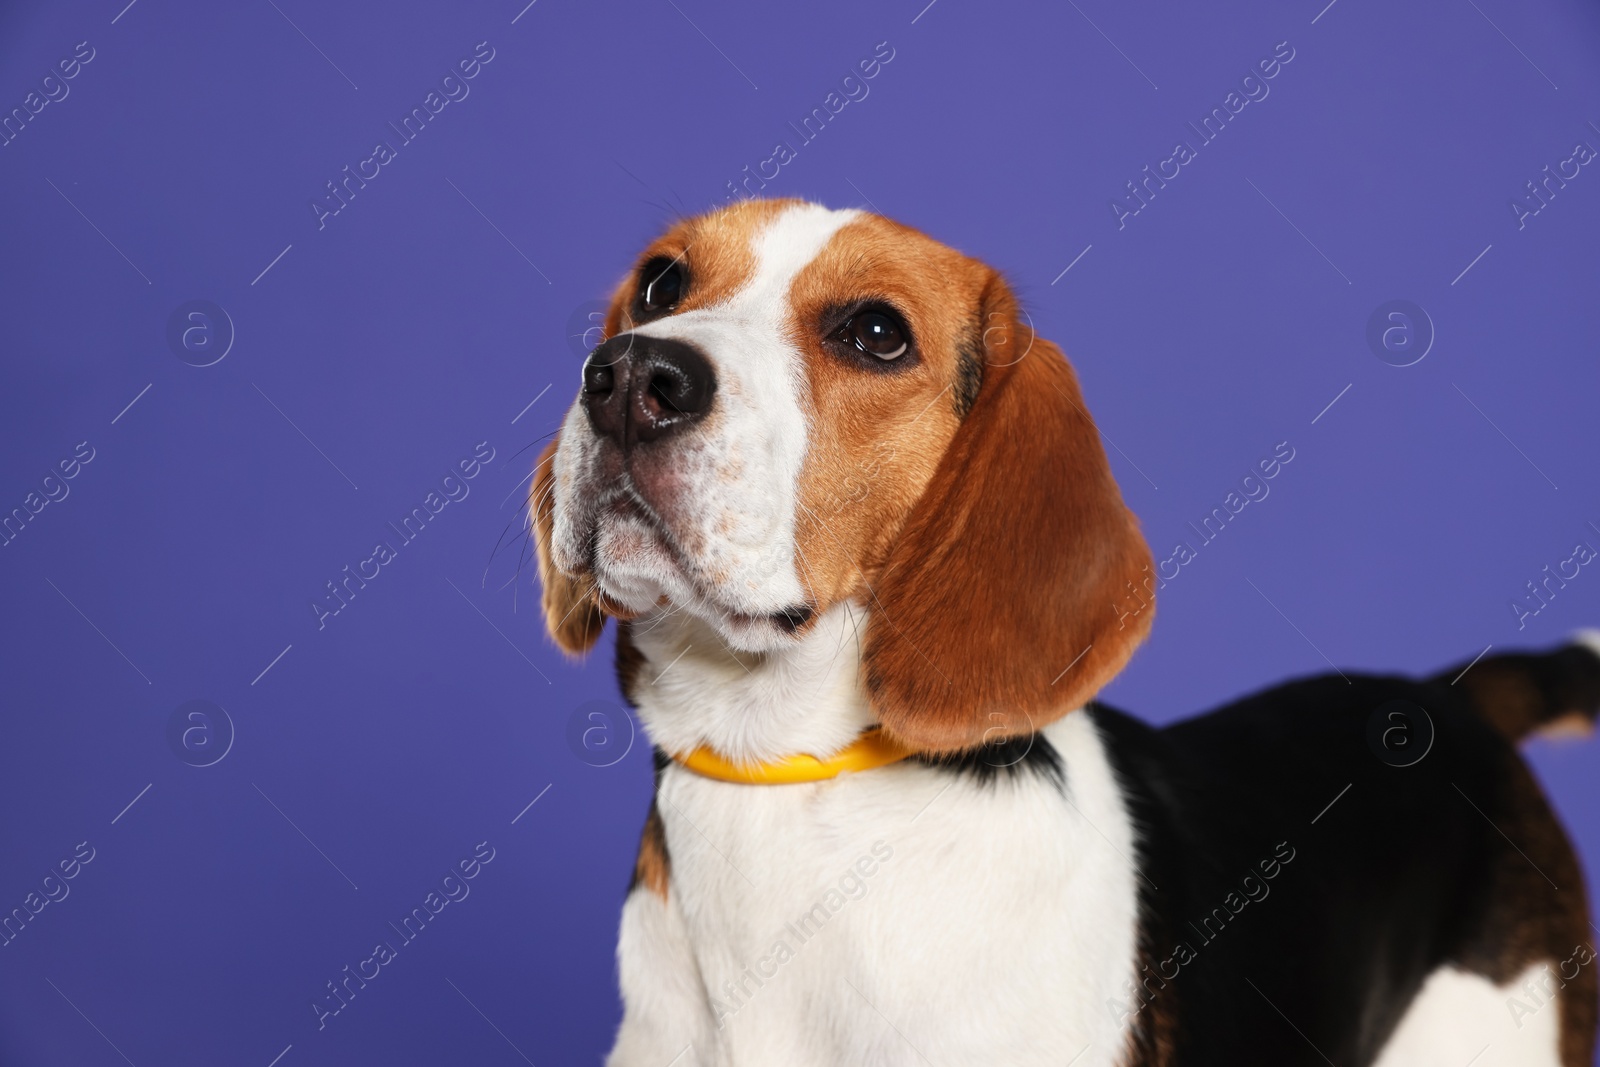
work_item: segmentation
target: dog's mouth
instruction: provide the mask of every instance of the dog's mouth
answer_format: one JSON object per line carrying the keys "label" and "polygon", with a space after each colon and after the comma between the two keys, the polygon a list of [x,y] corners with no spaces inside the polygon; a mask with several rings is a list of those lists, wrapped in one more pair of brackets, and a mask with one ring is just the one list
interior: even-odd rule
{"label": "dog's mouth", "polygon": [[798,605],[767,616],[772,623],[785,633],[796,635],[804,629],[815,616],[815,610],[809,605]]}
{"label": "dog's mouth", "polygon": [[647,527],[666,547],[670,547],[670,541],[659,518],[631,486],[624,486],[603,497],[597,510],[595,520],[597,534],[607,522],[615,524],[631,520]]}
{"label": "dog's mouth", "polygon": [[605,493],[596,503],[591,513],[586,550],[586,567],[604,587],[607,577],[645,567],[668,567],[673,575],[687,581],[691,568],[662,520],[631,486],[624,485]]}
{"label": "dog's mouth", "polygon": [[641,615],[655,609],[687,608],[723,624],[724,631],[748,638],[778,636],[797,638],[807,630],[817,615],[814,605],[801,602],[770,613],[752,613],[726,603],[725,597],[704,576],[704,568],[674,535],[668,524],[634,487],[625,484],[607,492],[595,503],[587,546],[587,568],[611,601]]}

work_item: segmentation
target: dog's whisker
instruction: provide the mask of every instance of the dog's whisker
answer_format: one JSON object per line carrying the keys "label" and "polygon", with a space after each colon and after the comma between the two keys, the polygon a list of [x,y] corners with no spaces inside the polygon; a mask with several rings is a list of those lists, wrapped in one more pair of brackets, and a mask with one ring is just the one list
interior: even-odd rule
{"label": "dog's whisker", "polygon": [[531,448],[538,446],[561,432],[561,427],[560,426],[538,437],[512,454],[502,463],[502,467],[509,464],[511,460],[515,459]]}
{"label": "dog's whisker", "polygon": [[487,560],[480,583],[480,588],[486,586],[487,574],[491,568],[508,532],[518,520],[514,517],[504,526]]}

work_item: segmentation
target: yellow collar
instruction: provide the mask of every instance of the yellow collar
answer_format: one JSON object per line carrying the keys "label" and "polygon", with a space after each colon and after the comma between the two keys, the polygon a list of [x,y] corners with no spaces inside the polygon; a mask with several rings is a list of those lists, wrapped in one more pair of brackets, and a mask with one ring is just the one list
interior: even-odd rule
{"label": "yellow collar", "polygon": [[913,751],[884,737],[879,729],[873,728],[864,732],[853,742],[825,761],[808,754],[799,754],[771,762],[744,765],[733,763],[710,748],[703,746],[684,756],[673,755],[673,760],[695,773],[720,781],[748,784],[787,784],[828,780],[845,773],[874,769],[900,761],[912,755]]}

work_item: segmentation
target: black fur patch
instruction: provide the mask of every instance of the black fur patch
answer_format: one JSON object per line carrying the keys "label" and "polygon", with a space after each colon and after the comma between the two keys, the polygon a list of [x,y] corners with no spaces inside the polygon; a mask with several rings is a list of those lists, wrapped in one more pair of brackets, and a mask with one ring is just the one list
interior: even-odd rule
{"label": "black fur patch", "polygon": [[969,336],[958,345],[956,378],[952,389],[954,410],[958,418],[964,418],[971,409],[977,398],[983,381],[983,366],[980,345]]}
{"label": "black fur patch", "polygon": [[[1392,677],[1328,675],[1275,686],[1198,717],[1157,730],[1100,704],[1089,711],[1106,745],[1136,828],[1142,958],[1137,987],[1115,992],[1112,1012],[1135,1028],[1132,1065],[1174,1063],[1371,1064],[1431,971],[1448,963],[1503,984],[1535,960],[1563,960],[1589,938],[1577,860],[1525,764],[1459,685]],[[1436,734],[1424,758],[1403,767],[1382,760],[1367,737],[1372,716],[1397,699],[1426,708]],[[1594,1034],[1595,969],[1589,966],[1562,993],[1564,1063],[1588,1062]]]}
{"label": "black fur patch", "polygon": [[1065,789],[1065,770],[1059,754],[1052,744],[1041,734],[1018,736],[955,753],[940,755],[914,755],[911,759],[926,766],[970,777],[982,785],[1027,774],[1039,775],[1060,789]]}

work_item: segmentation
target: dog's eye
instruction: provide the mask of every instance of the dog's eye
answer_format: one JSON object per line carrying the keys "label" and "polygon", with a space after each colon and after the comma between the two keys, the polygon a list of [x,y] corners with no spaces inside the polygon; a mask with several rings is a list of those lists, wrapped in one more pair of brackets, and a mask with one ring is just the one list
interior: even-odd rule
{"label": "dog's eye", "polygon": [[646,312],[653,312],[671,309],[679,303],[686,287],[685,277],[681,266],[674,261],[663,261],[650,262],[642,273],[641,305]]}
{"label": "dog's eye", "polygon": [[884,361],[896,360],[908,350],[908,344],[905,332],[898,321],[886,313],[869,310],[855,315],[841,330],[840,339],[860,350]]}

